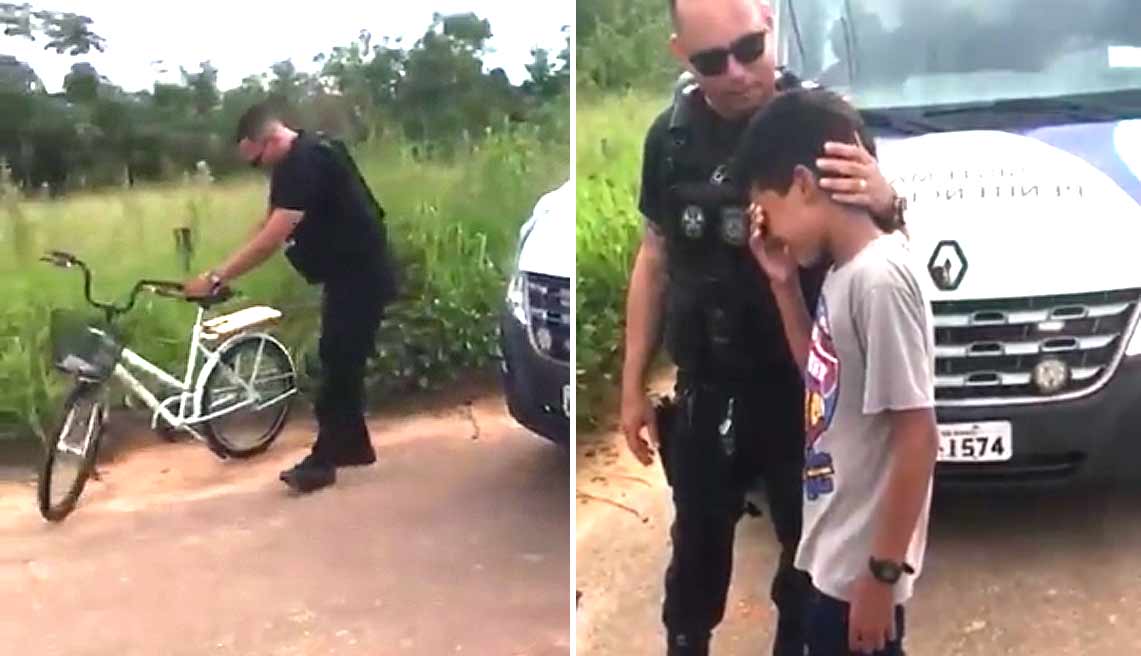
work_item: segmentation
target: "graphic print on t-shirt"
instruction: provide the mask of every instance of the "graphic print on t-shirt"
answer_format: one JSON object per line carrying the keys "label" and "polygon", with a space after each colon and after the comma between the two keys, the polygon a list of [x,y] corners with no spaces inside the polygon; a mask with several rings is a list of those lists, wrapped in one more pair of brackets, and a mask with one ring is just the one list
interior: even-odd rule
{"label": "graphic print on t-shirt", "polygon": [[818,301],[811,337],[811,344],[805,368],[805,394],[806,453],[804,477],[805,495],[811,501],[834,491],[834,469],[831,454],[816,450],[816,443],[830,425],[836,410],[839,393],[840,363],[832,336],[826,301],[822,293]]}

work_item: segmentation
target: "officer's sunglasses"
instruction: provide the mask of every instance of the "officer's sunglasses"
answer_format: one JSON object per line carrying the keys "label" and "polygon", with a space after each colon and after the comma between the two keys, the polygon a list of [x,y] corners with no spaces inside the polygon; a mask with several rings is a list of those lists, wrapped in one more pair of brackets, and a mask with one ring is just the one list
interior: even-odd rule
{"label": "officer's sunglasses", "polygon": [[746,65],[755,61],[764,54],[766,45],[767,31],[759,31],[744,35],[736,40],[727,47],[718,47],[700,51],[690,56],[689,61],[700,74],[708,77],[723,75],[728,68],[728,58],[731,54],[739,63]]}

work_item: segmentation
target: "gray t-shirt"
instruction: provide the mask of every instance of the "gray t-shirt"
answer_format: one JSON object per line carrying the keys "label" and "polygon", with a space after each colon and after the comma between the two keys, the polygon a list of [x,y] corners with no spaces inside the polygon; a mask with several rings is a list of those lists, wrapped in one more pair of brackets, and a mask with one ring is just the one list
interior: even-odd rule
{"label": "gray t-shirt", "polygon": [[[806,462],[804,476],[804,526],[795,566],[810,574],[817,589],[832,597],[849,602],[852,583],[868,571],[868,563],[887,488],[891,453],[889,416],[883,411],[934,407],[934,341],[932,312],[910,267],[906,250],[895,238],[877,238],[846,264],[828,273],[818,304],[806,370]],[[925,549],[931,486],[908,550],[907,561],[919,574]],[[895,603],[903,603],[911,596],[913,576],[905,575],[895,587]]]}

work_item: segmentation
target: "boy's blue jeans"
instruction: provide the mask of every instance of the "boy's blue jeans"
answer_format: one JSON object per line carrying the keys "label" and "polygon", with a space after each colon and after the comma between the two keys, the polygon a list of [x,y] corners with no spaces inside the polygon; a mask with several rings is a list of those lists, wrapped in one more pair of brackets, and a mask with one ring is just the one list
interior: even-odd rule
{"label": "boy's blue jeans", "polygon": [[[849,611],[850,605],[846,602],[830,597],[813,588],[809,594],[808,607],[805,619],[806,639],[809,656],[848,656],[856,653],[849,650]],[[905,633],[904,606],[895,606],[897,639],[889,644],[883,650],[874,652],[874,656],[906,656],[902,646]]]}

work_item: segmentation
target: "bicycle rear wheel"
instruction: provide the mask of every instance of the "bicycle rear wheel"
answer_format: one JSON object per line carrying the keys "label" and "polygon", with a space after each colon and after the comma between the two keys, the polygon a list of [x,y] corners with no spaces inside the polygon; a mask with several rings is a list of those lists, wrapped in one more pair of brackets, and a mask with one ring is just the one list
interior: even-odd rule
{"label": "bicycle rear wheel", "polygon": [[[296,383],[296,373],[288,353],[275,341],[262,334],[251,334],[237,339],[223,349],[217,366],[211,372],[205,384],[202,399],[202,413],[207,416],[226,411],[230,407],[244,403],[248,405],[209,420],[205,435],[214,449],[233,457],[245,458],[264,452],[277,437],[287,420]],[[249,405],[247,386],[256,392],[258,399],[257,404]]]}
{"label": "bicycle rear wheel", "polygon": [[65,402],[61,419],[48,446],[41,469],[38,484],[38,498],[40,513],[47,521],[60,521],[72,512],[95,465],[106,415],[106,407],[100,391],[102,384],[79,382],[72,391]]}

